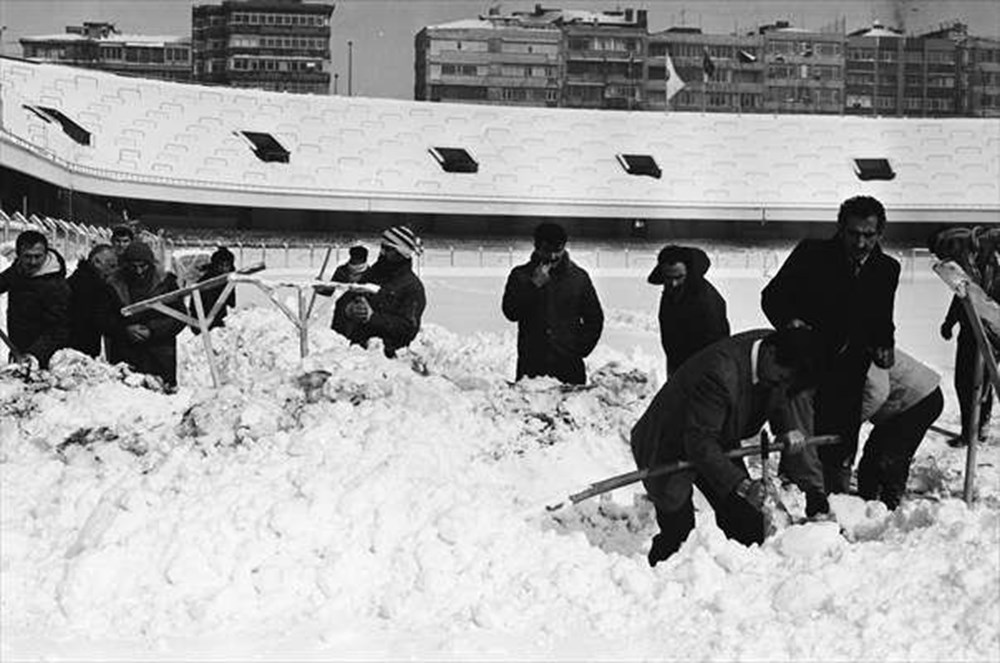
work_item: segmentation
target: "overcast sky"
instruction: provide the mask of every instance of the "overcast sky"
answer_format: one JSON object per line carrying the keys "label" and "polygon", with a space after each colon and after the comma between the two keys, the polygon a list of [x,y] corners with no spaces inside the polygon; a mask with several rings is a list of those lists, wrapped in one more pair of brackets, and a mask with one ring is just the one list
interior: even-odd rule
{"label": "overcast sky", "polygon": [[[648,10],[651,31],[682,24],[700,26],[704,31],[728,33],[738,28],[742,32],[776,19],[787,19],[800,28],[819,29],[842,17],[846,18],[848,31],[869,25],[875,18],[887,25],[920,31],[957,18],[967,23],[973,35],[1000,37],[1000,0],[633,0],[548,0],[542,4],[547,7],[600,10],[631,7]],[[347,40],[354,41],[354,91],[356,95],[403,98],[413,98],[413,37],[422,27],[483,14],[490,5],[499,4],[504,13],[532,8],[536,0],[337,0],[332,25],[332,70],[341,74],[341,94],[346,88]],[[122,32],[190,36],[190,6],[197,4],[214,4],[203,0],[0,0],[0,26],[5,26],[0,53],[21,56],[18,40],[21,36],[62,33],[66,25],[77,25],[86,20],[114,22]]]}

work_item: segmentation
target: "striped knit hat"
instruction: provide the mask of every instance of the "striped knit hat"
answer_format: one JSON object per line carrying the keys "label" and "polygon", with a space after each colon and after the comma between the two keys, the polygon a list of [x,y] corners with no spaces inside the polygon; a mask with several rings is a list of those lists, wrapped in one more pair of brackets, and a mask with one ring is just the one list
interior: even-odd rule
{"label": "striped knit hat", "polygon": [[415,254],[419,255],[423,252],[420,240],[407,226],[397,226],[389,228],[382,233],[382,245],[391,247],[407,258],[411,258]]}

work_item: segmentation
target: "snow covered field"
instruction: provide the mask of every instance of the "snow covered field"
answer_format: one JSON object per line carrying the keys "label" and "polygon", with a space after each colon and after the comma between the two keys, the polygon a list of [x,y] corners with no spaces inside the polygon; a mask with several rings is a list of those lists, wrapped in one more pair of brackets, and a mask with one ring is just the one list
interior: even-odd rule
{"label": "snow covered field", "polygon": [[[655,316],[658,290],[645,284],[646,267],[593,272],[608,318],[602,342],[587,362],[593,388],[566,392],[547,379],[511,384],[515,358],[514,329],[498,311],[506,269],[426,269],[429,306],[420,338],[396,360],[348,346],[327,330],[330,303],[325,300],[313,327],[311,355],[301,364],[292,325],[248,289],[238,292],[245,306],[213,338],[229,385],[212,391],[201,343],[187,331],[179,337],[182,390],[173,396],[147,390],[137,376],[66,353],[42,382],[0,379],[0,656],[6,660],[851,660],[997,661],[1000,656],[1000,452],[997,430],[979,454],[979,502],[970,510],[960,500],[964,456],[932,432],[919,451],[910,486],[914,493],[895,513],[850,496],[831,500],[839,522],[788,527],[758,548],[727,542],[703,505],[695,532],[676,556],[650,570],[644,557],[656,523],[636,486],[550,515],[543,507],[601,478],[635,469],[623,437],[663,379]],[[939,424],[956,430],[959,415],[951,384],[954,348],[936,335],[950,295],[928,269],[902,281],[897,299],[898,344],[942,372],[947,404]],[[761,270],[716,269],[708,275],[728,299],[733,330],[762,326],[758,292],[767,280]],[[800,495],[788,493],[788,503],[801,510]]]}

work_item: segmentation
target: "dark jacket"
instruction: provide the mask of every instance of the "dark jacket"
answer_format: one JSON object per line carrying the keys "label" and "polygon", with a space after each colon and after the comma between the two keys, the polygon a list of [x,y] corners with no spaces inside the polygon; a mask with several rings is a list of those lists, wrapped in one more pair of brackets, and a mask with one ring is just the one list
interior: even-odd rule
{"label": "dark jacket", "polygon": [[120,335],[124,324],[114,291],[91,264],[85,260],[81,260],[78,264],[77,268],[68,280],[72,295],[70,306],[71,328],[69,346],[92,357],[96,357],[100,354],[102,337]]}
{"label": "dark jacket", "polygon": [[9,293],[7,312],[7,333],[19,352],[34,356],[42,368],[47,368],[49,361],[56,350],[67,346],[70,335],[70,288],[67,282],[65,261],[56,250],[49,248],[45,263],[36,274],[29,276],[24,274],[17,262],[0,274],[0,293]]}
{"label": "dark jacket", "polygon": [[338,266],[335,270],[330,281],[343,283],[354,282],[359,282],[368,268],[368,266],[364,264],[364,269],[359,272],[352,270],[350,263],[345,263]]}
{"label": "dark jacket", "polygon": [[874,348],[894,346],[894,301],[900,270],[898,262],[875,246],[856,277],[852,272],[849,259],[839,239],[835,237],[827,240],[804,240],[799,243],[777,273],[762,291],[762,308],[769,321],[778,329],[796,317],[823,334],[832,351],[840,351],[848,345],[857,351],[866,351]]}
{"label": "dark jacket", "polygon": [[[378,259],[365,273],[360,280],[361,284],[369,283],[381,287],[376,294],[347,292],[336,301],[331,328],[352,342],[366,347],[372,337],[383,339],[385,357],[393,358],[397,350],[408,345],[416,336],[420,329],[422,315],[426,306],[425,290],[420,280],[412,271],[412,261],[390,262]],[[346,304],[360,297],[366,298],[373,311],[367,323],[349,319],[346,314]]]}
{"label": "dark jacket", "polygon": [[757,434],[766,421],[770,421],[773,434],[778,435],[793,428],[794,416],[791,407],[783,394],[760,383],[755,385],[751,361],[752,345],[772,332],[761,329],[741,333],[715,343],[690,359],[662,387],[631,431],[631,448],[638,467],[644,469],[684,460],[692,462],[696,470],[660,476],[645,480],[644,485],[657,507],[667,511],[678,510],[689,499],[696,473],[719,498],[726,497],[746,474],[723,453],[740,446],[740,441]]}
{"label": "dark jacket", "polygon": [[[207,316],[220,297],[228,283],[223,283],[219,285],[201,289],[200,294],[204,312]],[[236,306],[235,287],[229,294],[213,320],[209,323],[209,329],[224,327],[229,308]],[[199,283],[226,273],[215,270],[210,265],[205,268],[205,273],[198,279]],[[194,301],[193,294],[188,306],[188,314],[193,318],[197,319],[197,313]],[[200,329],[196,326],[191,326],[193,333],[200,334]]]}
{"label": "dark jacket", "polygon": [[[667,358],[668,371],[671,375],[689,358],[701,349],[730,335],[730,326],[727,318],[725,301],[712,284],[703,277],[710,264],[708,256],[700,249],[691,247],[684,263],[687,269],[687,275],[679,297],[675,298],[666,288],[661,296],[659,308],[659,322],[661,343]],[[657,268],[648,278],[649,284],[660,285],[664,281]]]}
{"label": "dark jacket", "polygon": [[[136,343],[124,338],[109,344],[109,362],[116,363],[123,361],[138,372],[158,376],[168,387],[176,386],[177,380],[176,335],[186,326],[180,321],[150,308],[123,319],[125,325],[144,324],[150,331],[150,338],[142,342]],[[175,274],[157,269],[150,272],[152,277],[145,282],[136,283],[125,280],[120,273],[110,281],[122,307],[176,290],[178,286]],[[166,305],[182,313],[185,312],[183,303],[179,298]]]}
{"label": "dark jacket", "polygon": [[585,383],[583,359],[591,353],[599,340],[603,329],[604,316],[599,299],[589,276],[586,271],[571,261],[568,254],[550,273],[550,281],[540,288],[532,284],[531,277],[537,264],[534,258],[512,270],[506,284],[502,302],[502,311],[507,319],[518,324],[518,356],[516,380],[522,377],[551,376],[568,383]]}

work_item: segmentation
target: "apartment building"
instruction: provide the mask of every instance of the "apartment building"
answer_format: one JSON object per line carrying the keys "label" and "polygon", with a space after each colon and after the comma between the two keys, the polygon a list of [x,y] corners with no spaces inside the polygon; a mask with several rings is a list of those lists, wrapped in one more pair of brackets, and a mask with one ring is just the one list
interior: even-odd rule
{"label": "apartment building", "polygon": [[962,75],[960,79],[962,114],[977,117],[1000,117],[1000,40],[973,37],[965,40],[962,45],[960,64]]}
{"label": "apartment building", "polygon": [[231,86],[300,93],[329,94],[331,78],[330,21],[335,5],[292,0],[225,0],[219,5],[197,5],[192,8],[193,77],[195,81]]}
{"label": "apartment building", "polygon": [[189,37],[122,34],[113,23],[101,22],[85,22],[79,26],[66,26],[64,34],[22,37],[19,41],[24,59],[102,70],[124,75],[170,80],[186,81],[191,79],[191,45]]}
{"label": "apartment building", "polygon": [[644,94],[646,74],[645,70],[648,31],[646,10],[624,9],[610,12],[562,11],[559,23],[563,33],[565,72],[562,106],[577,108],[604,108],[630,110],[641,110],[646,107]]}

